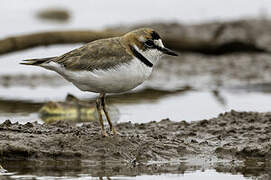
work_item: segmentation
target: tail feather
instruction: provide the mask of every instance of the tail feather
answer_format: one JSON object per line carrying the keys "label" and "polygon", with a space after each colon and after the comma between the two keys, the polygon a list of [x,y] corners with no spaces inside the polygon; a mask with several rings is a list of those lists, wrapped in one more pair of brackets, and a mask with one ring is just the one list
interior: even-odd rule
{"label": "tail feather", "polygon": [[50,61],[56,57],[47,57],[49,58],[34,59],[30,59],[22,60],[24,61],[19,64],[26,65],[36,65],[37,66]]}

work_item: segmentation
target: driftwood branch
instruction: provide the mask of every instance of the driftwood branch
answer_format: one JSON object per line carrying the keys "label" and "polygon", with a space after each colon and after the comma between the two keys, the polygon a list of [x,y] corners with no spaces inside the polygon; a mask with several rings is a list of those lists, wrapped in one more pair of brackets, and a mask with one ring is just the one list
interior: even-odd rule
{"label": "driftwood branch", "polygon": [[116,32],[110,31],[99,31],[101,32],[95,31],[55,31],[53,32],[47,32],[37,33],[25,35],[9,37],[4,39],[0,40],[0,55],[7,53],[25,49],[32,48],[38,46],[44,46],[56,44],[64,44],[88,42],[103,38],[107,38],[117,36],[121,34]]}
{"label": "driftwood branch", "polygon": [[[181,52],[196,52],[206,54],[212,54],[217,55],[236,52],[270,52],[271,48],[271,40],[270,35],[271,25],[271,21],[235,21],[237,22],[221,23],[214,23],[198,25],[186,26],[178,24],[163,24],[143,25],[154,28],[162,35],[164,42],[168,47]],[[139,27],[143,27],[142,26],[113,28],[102,31],[64,31],[44,32],[10,37],[0,40],[0,55],[7,53],[39,46],[44,46],[56,44],[87,43],[99,39],[112,37],[121,35],[126,32]],[[265,38],[265,42],[261,40]],[[263,27],[261,29],[256,27]]]}

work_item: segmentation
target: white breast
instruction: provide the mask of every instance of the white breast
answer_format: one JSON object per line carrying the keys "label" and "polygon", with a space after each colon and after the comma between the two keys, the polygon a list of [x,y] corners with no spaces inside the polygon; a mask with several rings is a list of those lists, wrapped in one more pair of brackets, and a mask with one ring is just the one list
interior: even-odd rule
{"label": "white breast", "polygon": [[66,79],[71,82],[80,89],[84,91],[88,91],[100,93],[102,92],[107,93],[117,93],[126,91],[134,88],[144,82],[151,74],[152,68],[148,67],[137,59],[133,59],[128,63],[122,64],[115,67],[111,69],[104,70],[84,71],[73,71],[67,70],[63,67],[56,63],[52,62],[45,68],[56,71]]}

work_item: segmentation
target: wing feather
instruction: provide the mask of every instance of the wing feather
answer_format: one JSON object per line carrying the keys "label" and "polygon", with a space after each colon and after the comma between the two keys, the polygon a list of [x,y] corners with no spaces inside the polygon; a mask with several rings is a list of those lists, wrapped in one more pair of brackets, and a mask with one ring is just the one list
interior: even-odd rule
{"label": "wing feather", "polygon": [[91,71],[97,69],[108,69],[117,66],[122,63],[127,63],[134,58],[129,54],[121,43],[119,38],[111,38],[109,39],[103,39],[91,42],[81,47],[71,51],[56,58],[53,61],[58,63],[62,65],[67,69],[75,71],[82,70],[87,70]]}

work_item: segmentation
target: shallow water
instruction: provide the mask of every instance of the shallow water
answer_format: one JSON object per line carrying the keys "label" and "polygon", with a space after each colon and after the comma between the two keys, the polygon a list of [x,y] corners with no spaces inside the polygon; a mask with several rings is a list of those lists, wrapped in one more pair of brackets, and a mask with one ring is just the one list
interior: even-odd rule
{"label": "shallow water", "polygon": [[[94,162],[90,162],[82,160],[74,161],[58,161],[45,161],[41,163],[40,162],[24,161],[2,161],[3,166],[7,167],[11,172],[4,172],[0,173],[1,177],[8,179],[37,179],[41,180],[48,179],[76,179],[80,180],[93,179],[100,179],[108,180],[112,179],[129,180],[137,179],[135,180],[148,179],[168,179],[172,180],[179,179],[212,179],[216,179],[218,178],[222,180],[231,179],[241,180],[242,179],[249,179],[249,178],[237,173],[233,174],[220,172],[217,172],[213,169],[206,169],[191,165],[184,162],[165,164],[165,169],[171,169],[177,173],[155,173],[154,169],[151,175],[143,174],[139,174],[135,171],[141,169],[137,167],[131,167],[121,174],[117,175],[118,173],[118,165],[113,165],[113,168],[110,169],[102,164],[98,164]],[[40,167],[40,169],[36,169],[35,167]],[[160,166],[164,166],[161,163]]]}
{"label": "shallow water", "polygon": [[248,179],[241,175],[234,175],[226,173],[220,173],[216,172],[213,170],[208,170],[204,171],[186,172],[183,174],[170,174],[150,175],[143,175],[131,177],[129,176],[122,176],[102,177],[104,176],[96,177],[90,176],[87,174],[79,174],[77,177],[73,176],[65,176],[65,175],[60,177],[52,176],[44,176],[26,175],[22,175],[14,173],[12,173],[5,175],[7,179],[22,179],[26,180],[31,179],[43,180],[50,179],[66,179],[73,180],[71,179],[84,180],[91,179],[96,180],[94,179],[101,180],[146,180],[144,179],[153,180],[161,180],[165,179],[174,180],[191,180],[202,179],[215,180],[218,178],[222,180],[232,179],[233,180],[237,180]]}
{"label": "shallow water", "polygon": [[[165,91],[151,89],[140,90],[120,95],[108,96],[109,106],[119,109],[119,117],[118,122],[126,122],[130,121],[136,123],[141,123],[168,118],[174,121],[180,121],[185,120],[189,122],[192,121],[205,119],[209,119],[232,109],[239,111],[252,111],[265,112],[270,110],[271,104],[271,93],[254,92],[250,92],[243,90],[223,90],[219,91],[219,96],[216,91],[210,91],[206,90],[202,91],[191,90]],[[87,93],[87,95],[68,86],[66,87],[58,88],[56,93],[53,87],[41,87],[33,89],[25,88],[12,88],[2,89],[0,95],[0,123],[9,118],[12,122],[20,121],[18,122],[23,123],[37,121],[41,123],[43,122],[38,115],[38,111],[48,100],[61,101],[65,99],[67,92],[77,96],[80,100],[92,101],[96,98],[96,94],[92,93]],[[13,95],[16,91],[20,92]]]}

